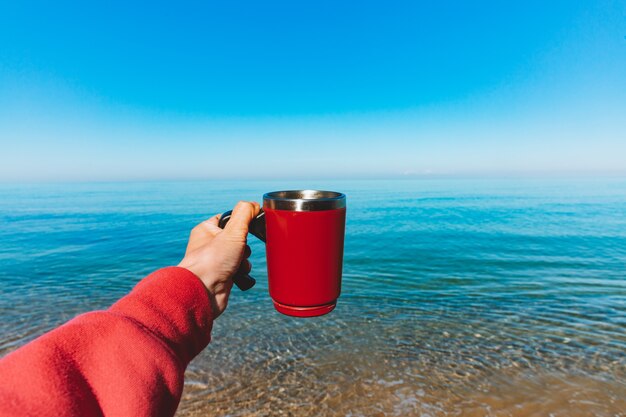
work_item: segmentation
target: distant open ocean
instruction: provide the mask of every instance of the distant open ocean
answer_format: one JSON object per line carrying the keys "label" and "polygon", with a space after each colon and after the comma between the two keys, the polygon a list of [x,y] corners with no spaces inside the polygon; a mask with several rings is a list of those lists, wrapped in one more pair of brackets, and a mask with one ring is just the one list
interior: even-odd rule
{"label": "distant open ocean", "polygon": [[178,416],[549,416],[626,416],[626,179],[535,180],[429,180],[293,182],[236,182],[232,181],[0,185],[0,356],[85,311],[105,308],[129,291],[143,276],[158,268],[180,262],[190,229],[198,222],[231,208],[240,198],[261,201],[263,192],[291,188],[322,188],[347,193],[348,212],[342,295],[333,313],[317,319],[294,319],[275,313],[268,295],[263,245],[251,236],[253,273],[259,284],[246,294],[234,289],[227,312],[215,322],[212,344],[190,365]]}

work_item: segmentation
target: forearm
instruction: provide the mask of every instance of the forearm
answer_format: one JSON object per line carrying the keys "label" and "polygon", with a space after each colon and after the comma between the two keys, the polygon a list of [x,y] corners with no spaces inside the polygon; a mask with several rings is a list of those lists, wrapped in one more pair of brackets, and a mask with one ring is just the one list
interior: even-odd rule
{"label": "forearm", "polygon": [[24,416],[173,416],[182,392],[184,371],[189,361],[209,343],[212,322],[210,305],[206,289],[193,274],[182,268],[164,268],[143,279],[131,293],[105,311],[84,314],[8,355],[0,361],[0,415]]}

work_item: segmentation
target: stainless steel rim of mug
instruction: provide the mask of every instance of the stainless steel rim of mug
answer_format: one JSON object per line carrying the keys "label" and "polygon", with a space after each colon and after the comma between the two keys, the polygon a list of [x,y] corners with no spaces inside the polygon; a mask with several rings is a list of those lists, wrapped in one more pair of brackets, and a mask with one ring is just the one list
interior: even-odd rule
{"label": "stainless steel rim of mug", "polygon": [[287,190],[283,191],[276,191],[267,193],[263,195],[264,208],[279,210],[298,211],[318,211],[338,209],[346,207],[346,198],[345,194],[333,191],[313,190]]}

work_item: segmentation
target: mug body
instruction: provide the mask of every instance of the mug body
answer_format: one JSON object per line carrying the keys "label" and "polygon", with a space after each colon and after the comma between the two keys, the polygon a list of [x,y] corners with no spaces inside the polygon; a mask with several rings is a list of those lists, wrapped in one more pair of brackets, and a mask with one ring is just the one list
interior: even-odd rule
{"label": "mug body", "polygon": [[311,317],[326,314],[333,310],[340,295],[345,227],[346,205],[345,195],[336,192],[308,190],[274,192],[265,194],[263,207],[266,224],[266,248],[269,288],[270,295],[277,310],[286,315],[301,317]]}

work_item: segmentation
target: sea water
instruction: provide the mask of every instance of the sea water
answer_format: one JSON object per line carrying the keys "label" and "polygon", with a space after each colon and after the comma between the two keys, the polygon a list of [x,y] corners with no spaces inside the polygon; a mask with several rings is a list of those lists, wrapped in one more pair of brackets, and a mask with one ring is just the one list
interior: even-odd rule
{"label": "sea water", "polygon": [[250,237],[255,288],[245,293],[234,289],[227,311],[215,322],[212,344],[190,364],[178,416],[246,416],[251,415],[336,416],[430,416],[625,415],[626,405],[626,179],[438,180],[373,181],[217,181],[118,183],[0,184],[0,356],[7,353],[82,312],[106,308],[152,270],[180,262],[190,229],[198,222],[231,208],[239,199],[260,200],[263,192],[283,189],[318,188],[346,192],[348,208],[342,293],[337,308],[328,316],[310,319],[289,318],[274,311],[268,295],[263,244]]}

